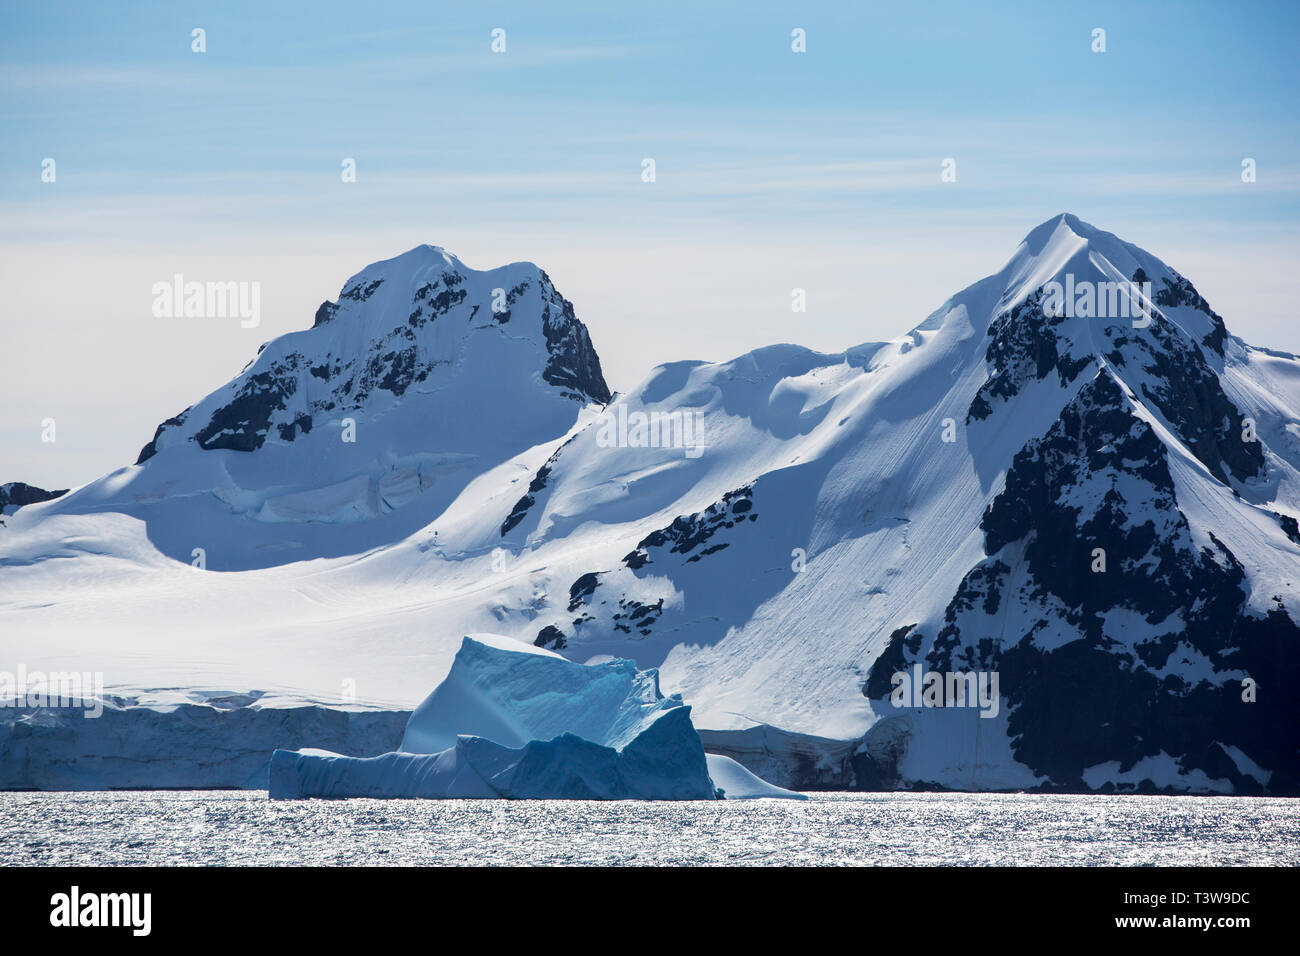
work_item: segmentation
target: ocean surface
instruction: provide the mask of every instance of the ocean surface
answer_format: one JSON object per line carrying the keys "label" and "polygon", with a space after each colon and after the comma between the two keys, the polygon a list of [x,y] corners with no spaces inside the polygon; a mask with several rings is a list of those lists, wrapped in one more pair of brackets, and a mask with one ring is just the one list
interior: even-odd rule
{"label": "ocean surface", "polygon": [[123,791],[66,793],[0,793],[0,865],[64,864],[251,865],[515,864],[804,865],[1185,865],[1300,864],[1300,802],[1271,798],[935,794],[814,794],[809,801],[766,800],[745,802],[427,801],[272,801],[258,791]]}

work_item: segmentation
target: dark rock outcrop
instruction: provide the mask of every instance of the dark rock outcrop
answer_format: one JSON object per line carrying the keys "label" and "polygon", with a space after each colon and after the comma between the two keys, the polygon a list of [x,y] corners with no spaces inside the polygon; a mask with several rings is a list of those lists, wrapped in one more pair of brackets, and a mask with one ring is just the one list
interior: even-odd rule
{"label": "dark rock outcrop", "polygon": [[9,482],[0,485],[0,512],[9,507],[17,508],[58,498],[67,493],[68,489],[54,490],[47,490],[21,482]]}

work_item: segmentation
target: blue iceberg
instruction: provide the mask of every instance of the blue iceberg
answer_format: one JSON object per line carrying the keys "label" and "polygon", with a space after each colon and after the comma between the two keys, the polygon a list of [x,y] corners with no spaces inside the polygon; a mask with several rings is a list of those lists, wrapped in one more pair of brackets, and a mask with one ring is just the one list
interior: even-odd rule
{"label": "blue iceberg", "polygon": [[[333,797],[704,800],[722,797],[711,778],[703,746],[680,695],[663,696],[655,669],[640,671],[626,659],[581,666],[555,653],[504,638],[466,636],[447,677],[411,715],[399,751],[370,758],[354,758],[318,750],[274,751],[269,769],[271,798]],[[768,785],[753,777],[756,791]]]}

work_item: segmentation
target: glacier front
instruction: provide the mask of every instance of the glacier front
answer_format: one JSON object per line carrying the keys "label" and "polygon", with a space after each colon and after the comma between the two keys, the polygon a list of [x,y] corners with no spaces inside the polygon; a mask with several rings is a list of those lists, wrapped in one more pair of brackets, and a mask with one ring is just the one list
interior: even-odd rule
{"label": "glacier front", "polygon": [[549,651],[499,636],[465,636],[447,677],[411,715],[399,751],[370,758],[348,757],[319,750],[275,751],[271,759],[269,792],[272,798],[359,797],[696,800],[722,797],[712,780],[702,744],[680,695],[662,696],[656,670],[638,671],[631,661],[616,660],[580,665]]}

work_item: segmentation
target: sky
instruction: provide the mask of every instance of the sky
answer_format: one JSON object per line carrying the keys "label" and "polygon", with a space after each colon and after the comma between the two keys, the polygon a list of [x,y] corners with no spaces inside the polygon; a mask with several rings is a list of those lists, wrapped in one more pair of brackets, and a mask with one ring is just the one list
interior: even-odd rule
{"label": "sky", "polygon": [[[662,361],[723,360],[778,341],[832,352],[905,334],[952,294],[1000,268],[1033,226],[1066,210],[1149,250],[1190,278],[1235,333],[1258,345],[1300,352],[1293,284],[1300,251],[1300,127],[1297,123],[1299,3],[644,3],[28,2],[0,1],[0,480],[67,488],[132,462],[157,425],[239,373],[266,339],[310,325],[317,306],[366,265],[428,241],[481,269],[523,259],[543,266],[589,328],[612,389],[630,390]],[[191,280],[260,282],[262,320],[156,318],[152,287],[179,272]],[[806,290],[807,312],[791,311],[792,289]],[[1242,182],[1243,159],[1255,160],[1255,182]],[[793,51],[793,30],[804,31],[805,52]],[[493,30],[504,30],[504,52],[493,51]],[[355,181],[344,182],[343,161],[355,162]],[[193,51],[195,28],[204,30],[204,52]],[[654,182],[643,181],[645,159],[654,159]],[[57,441],[41,441],[52,417]],[[951,158],[956,181],[940,176]]]}

